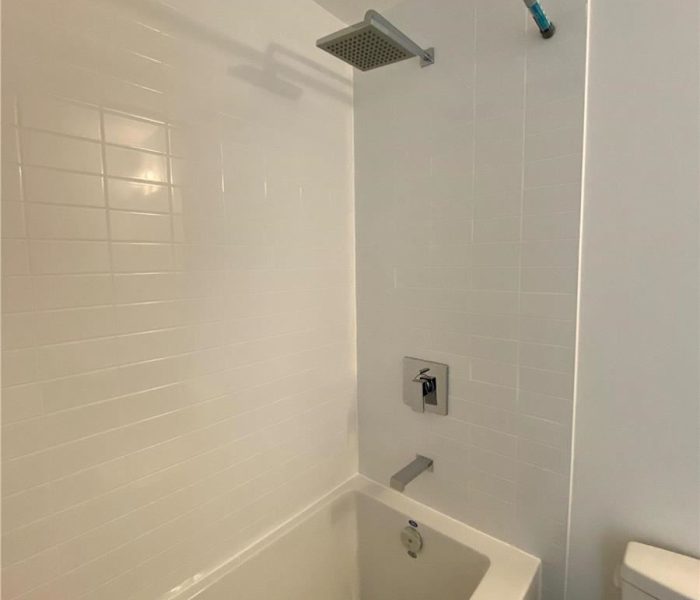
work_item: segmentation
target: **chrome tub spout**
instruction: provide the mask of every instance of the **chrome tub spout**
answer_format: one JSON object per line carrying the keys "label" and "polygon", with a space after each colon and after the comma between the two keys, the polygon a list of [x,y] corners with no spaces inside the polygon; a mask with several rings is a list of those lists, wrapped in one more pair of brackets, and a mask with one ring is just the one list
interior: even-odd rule
{"label": "chrome tub spout", "polygon": [[390,485],[392,489],[402,492],[405,490],[406,485],[412,481],[422,473],[425,471],[433,471],[433,460],[424,456],[417,455],[416,459],[392,476],[390,481]]}

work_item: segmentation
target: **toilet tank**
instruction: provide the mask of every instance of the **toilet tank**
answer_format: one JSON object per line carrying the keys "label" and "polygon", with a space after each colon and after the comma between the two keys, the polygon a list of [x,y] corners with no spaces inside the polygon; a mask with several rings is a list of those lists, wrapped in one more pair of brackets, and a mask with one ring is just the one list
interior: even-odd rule
{"label": "toilet tank", "polygon": [[674,553],[669,551],[631,541],[627,547],[620,573],[623,600],[700,600],[700,560]]}

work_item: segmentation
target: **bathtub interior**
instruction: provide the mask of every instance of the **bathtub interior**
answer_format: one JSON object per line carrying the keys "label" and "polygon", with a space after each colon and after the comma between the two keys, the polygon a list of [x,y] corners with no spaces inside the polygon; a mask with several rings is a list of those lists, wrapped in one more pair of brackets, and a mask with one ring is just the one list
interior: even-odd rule
{"label": "bathtub interior", "polygon": [[410,515],[405,515],[365,495],[357,494],[355,499],[357,514],[359,583],[360,600],[437,600],[463,600],[470,598],[489,568],[489,559],[470,548],[418,522],[417,529],[423,538],[423,547],[416,558],[411,557],[400,542],[400,533],[409,523]]}
{"label": "bathtub interior", "polygon": [[489,558],[419,523],[418,528],[424,540],[424,547],[415,559],[410,557],[400,541],[400,531],[409,524],[410,515],[405,515],[372,498],[357,492],[348,492],[310,515],[300,523],[258,550],[226,574],[191,598],[198,600],[322,600],[464,600],[470,597],[489,568]]}
{"label": "bathtub interior", "polygon": [[356,505],[355,494],[349,493],[339,498],[331,504],[315,512],[281,536],[276,536],[232,570],[192,598],[192,600],[283,600],[359,600],[356,553],[357,548]]}

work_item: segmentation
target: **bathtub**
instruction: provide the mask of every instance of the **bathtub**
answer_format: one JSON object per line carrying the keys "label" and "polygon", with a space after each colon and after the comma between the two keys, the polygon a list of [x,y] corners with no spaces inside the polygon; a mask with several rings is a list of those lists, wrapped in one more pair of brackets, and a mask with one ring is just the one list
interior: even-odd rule
{"label": "bathtub", "polygon": [[[205,576],[200,575],[167,595],[169,600],[538,600],[540,584],[540,560],[359,475],[357,475],[257,543]],[[423,539],[423,548],[413,557],[402,543],[400,533],[409,525],[414,526]]]}

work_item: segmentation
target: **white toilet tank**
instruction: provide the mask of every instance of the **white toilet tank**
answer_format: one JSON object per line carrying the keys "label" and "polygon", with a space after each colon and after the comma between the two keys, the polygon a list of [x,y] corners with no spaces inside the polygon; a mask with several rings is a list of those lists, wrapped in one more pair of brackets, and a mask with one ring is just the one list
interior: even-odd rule
{"label": "white toilet tank", "polygon": [[624,560],[620,570],[620,574],[623,600],[700,600],[700,560],[631,541],[627,547]]}

